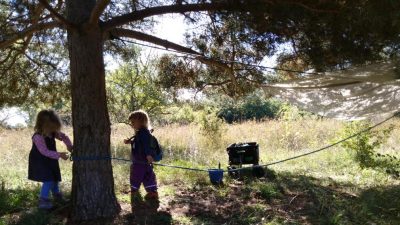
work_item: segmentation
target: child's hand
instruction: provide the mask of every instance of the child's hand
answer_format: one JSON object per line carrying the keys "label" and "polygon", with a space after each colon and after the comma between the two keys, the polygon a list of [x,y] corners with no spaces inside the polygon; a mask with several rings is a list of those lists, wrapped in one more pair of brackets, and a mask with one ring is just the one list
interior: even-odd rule
{"label": "child's hand", "polygon": [[60,152],[62,153],[58,153],[60,154],[60,158],[62,158],[64,160],[68,160],[69,156],[67,152]]}
{"label": "child's hand", "polygon": [[124,144],[131,144],[131,140],[129,139],[124,139],[123,143],[124,141]]}
{"label": "child's hand", "polygon": [[149,164],[152,164],[154,161],[153,157],[150,155],[146,156],[146,157]]}

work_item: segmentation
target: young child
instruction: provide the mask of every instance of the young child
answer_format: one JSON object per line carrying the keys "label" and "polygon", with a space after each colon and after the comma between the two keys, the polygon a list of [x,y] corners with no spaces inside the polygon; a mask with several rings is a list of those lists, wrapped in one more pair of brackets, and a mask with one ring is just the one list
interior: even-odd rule
{"label": "young child", "polygon": [[132,206],[135,199],[140,198],[139,189],[142,182],[147,193],[144,199],[150,200],[154,200],[158,201],[158,197],[156,177],[151,164],[153,163],[155,155],[155,150],[150,147],[150,142],[151,134],[149,130],[150,124],[149,118],[146,112],[140,110],[134,112],[130,114],[129,119],[130,123],[132,127],[135,131],[135,137],[132,142],[130,139],[125,139],[124,142],[126,144],[131,144],[132,154],[131,152],[132,162],[131,169],[130,178],[132,201]]}
{"label": "young child", "polygon": [[64,201],[59,188],[59,183],[61,179],[59,164],[58,159],[68,160],[68,154],[65,152],[58,153],[57,151],[55,139],[65,142],[64,143],[67,147],[68,151],[72,152],[73,147],[71,141],[64,133],[60,132],[61,126],[61,121],[55,112],[51,110],[43,110],[38,113],[34,130],[35,132],[32,138],[33,144],[29,156],[29,160],[28,179],[33,181],[42,182],[39,201],[39,209],[51,209],[53,205],[49,198],[50,190],[55,201],[60,202]]}

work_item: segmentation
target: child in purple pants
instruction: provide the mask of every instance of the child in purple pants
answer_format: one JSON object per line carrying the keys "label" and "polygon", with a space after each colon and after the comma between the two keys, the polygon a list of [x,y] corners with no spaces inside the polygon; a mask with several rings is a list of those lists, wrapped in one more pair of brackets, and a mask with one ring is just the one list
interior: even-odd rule
{"label": "child in purple pants", "polygon": [[142,183],[144,187],[147,192],[146,199],[152,199],[158,200],[157,184],[156,180],[156,176],[153,170],[152,162],[154,162],[155,150],[150,147],[150,142],[151,134],[149,130],[149,118],[146,112],[140,110],[134,112],[129,116],[129,120],[132,127],[135,131],[135,137],[132,142],[130,139],[123,140],[125,144],[131,144],[132,152],[131,151],[132,162],[130,175],[130,179],[132,200],[137,199],[139,196],[140,198],[139,189]]}

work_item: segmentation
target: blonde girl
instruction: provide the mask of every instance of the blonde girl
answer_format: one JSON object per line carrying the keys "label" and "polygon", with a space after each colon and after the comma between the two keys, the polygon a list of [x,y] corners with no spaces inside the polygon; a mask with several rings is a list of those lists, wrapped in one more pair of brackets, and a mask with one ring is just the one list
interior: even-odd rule
{"label": "blonde girl", "polygon": [[131,127],[135,130],[135,137],[133,140],[127,139],[123,140],[125,144],[131,144],[131,152],[132,162],[130,174],[130,179],[132,199],[136,199],[139,194],[138,192],[142,182],[147,193],[145,199],[159,200],[158,199],[156,176],[154,172],[152,164],[154,160],[155,154],[155,150],[150,147],[150,142],[151,134],[149,129],[150,127],[150,121],[149,117],[146,112],[139,110],[130,114],[129,119]]}
{"label": "blonde girl", "polygon": [[61,122],[57,114],[51,110],[43,110],[38,113],[34,130],[35,131],[32,137],[32,148],[29,155],[29,160],[28,179],[42,183],[39,199],[39,209],[51,209],[53,205],[49,197],[51,191],[52,193],[53,199],[58,202],[63,202],[62,194],[59,188],[59,183],[61,180],[61,175],[58,159],[68,160],[68,154],[65,152],[57,153],[56,143],[55,139],[62,141],[67,147],[68,151],[72,152],[73,147],[69,137],[60,131],[61,127]]}

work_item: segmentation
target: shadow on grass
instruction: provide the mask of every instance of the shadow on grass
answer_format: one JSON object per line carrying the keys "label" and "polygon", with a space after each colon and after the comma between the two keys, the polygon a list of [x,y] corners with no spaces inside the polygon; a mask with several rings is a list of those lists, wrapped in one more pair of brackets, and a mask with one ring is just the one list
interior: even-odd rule
{"label": "shadow on grass", "polygon": [[113,218],[108,218],[96,220],[82,222],[70,221],[66,222],[66,225],[168,225],[172,224],[172,217],[170,213],[162,211],[149,212],[145,212],[141,215],[134,215],[129,212],[123,210],[120,214]]}
{"label": "shadow on grass", "polygon": [[225,224],[228,220],[230,225],[239,224],[400,224],[400,186],[393,186],[377,187],[361,190],[349,183],[338,183],[328,179],[319,179],[309,176],[286,173],[279,173],[276,180],[270,181],[266,179],[254,180],[250,179],[242,182],[230,181],[223,187],[215,187],[205,186],[200,188],[183,190],[170,202],[171,210],[174,214],[190,219],[191,224]]}
{"label": "shadow on grass", "polygon": [[[169,199],[161,199],[167,205],[160,211],[154,210],[153,214],[145,211],[142,218],[134,217],[130,214],[130,209],[126,209],[124,213],[112,219],[82,223],[67,223],[80,225],[93,224],[111,224],[115,225],[130,224],[155,224],[159,225],[176,224],[228,224],[232,225],[255,224],[400,224],[400,185],[374,187],[366,189],[361,189],[350,183],[340,183],[330,179],[322,179],[303,175],[288,173],[278,173],[275,179],[246,179],[242,181],[231,180],[227,179],[226,184],[220,187],[203,184],[190,187],[176,187],[174,196]],[[28,225],[57,224],[65,224],[67,219],[68,211],[49,214],[35,209],[37,201],[37,190],[7,190],[0,192],[0,224]]]}
{"label": "shadow on grass", "polygon": [[25,225],[42,225],[49,224],[50,217],[47,212],[36,209],[36,205],[38,200],[38,190],[36,189],[25,190],[25,189],[5,189],[0,191],[0,224]]}
{"label": "shadow on grass", "polygon": [[68,217],[70,209],[67,205],[63,206],[59,206],[50,211],[41,210],[37,209],[38,194],[38,190],[26,190],[22,189],[10,190],[6,189],[1,191],[0,192],[0,225],[49,225],[47,224],[55,225],[59,224],[60,225],[66,224],[71,225],[96,225],[101,224],[108,225],[124,225],[122,224],[130,225],[135,224],[139,225],[143,224],[150,225],[163,225],[172,224],[172,217],[170,213],[157,210],[160,205],[155,205],[151,209],[148,207],[143,211],[142,216],[134,216],[130,215],[130,208],[114,218],[83,222],[68,221]]}
{"label": "shadow on grass", "polygon": [[0,217],[1,217],[7,214],[15,213],[20,211],[25,210],[30,207],[37,202],[37,198],[38,190],[31,190],[17,189],[13,190],[3,189],[5,190],[0,190]]}
{"label": "shadow on grass", "polygon": [[7,224],[14,225],[41,225],[54,224],[58,224],[56,223],[50,223],[51,215],[50,216],[48,212],[42,210],[36,209],[31,209],[33,210],[26,211],[19,215]]}

